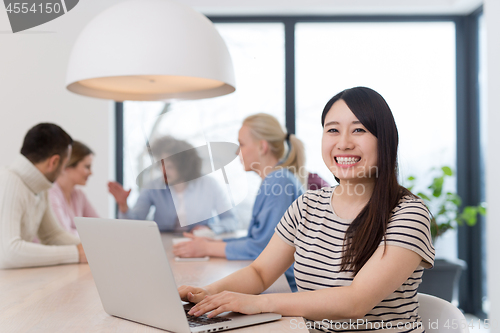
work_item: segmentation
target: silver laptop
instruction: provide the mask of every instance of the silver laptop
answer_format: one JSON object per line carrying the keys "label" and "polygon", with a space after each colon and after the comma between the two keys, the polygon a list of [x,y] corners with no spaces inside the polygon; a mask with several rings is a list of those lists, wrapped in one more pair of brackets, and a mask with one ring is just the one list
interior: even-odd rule
{"label": "silver laptop", "polygon": [[205,316],[197,317],[186,315],[190,305],[182,303],[163,245],[157,224],[151,221],[117,220],[97,218],[74,218],[104,310],[111,315],[170,331],[182,333],[197,332],[213,332],[277,320],[282,316],[278,314],[269,313],[254,315],[245,315],[232,312],[225,313],[210,319]]}

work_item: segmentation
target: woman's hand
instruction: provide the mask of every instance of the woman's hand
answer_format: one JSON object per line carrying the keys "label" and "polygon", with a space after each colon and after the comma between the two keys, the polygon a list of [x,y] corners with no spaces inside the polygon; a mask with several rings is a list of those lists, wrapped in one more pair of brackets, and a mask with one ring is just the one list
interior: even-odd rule
{"label": "woman's hand", "polygon": [[118,205],[120,210],[122,213],[126,213],[128,210],[127,199],[131,191],[131,189],[127,191],[118,183],[116,182],[108,182],[108,190],[110,194],[112,194],[116,201]]}
{"label": "woman's hand", "polygon": [[188,233],[184,233],[184,237],[191,238],[191,241],[181,242],[173,246],[173,252],[175,256],[186,258],[190,258],[203,257],[208,255],[208,247],[210,242],[208,238],[197,237],[192,235]]}
{"label": "woman's hand", "polygon": [[[217,241],[214,239],[209,237],[201,236],[197,236],[193,234],[195,233],[189,232],[183,232],[183,236],[186,238],[190,238],[192,240],[200,240],[200,239],[208,241]],[[204,230],[202,229],[195,229],[198,230]],[[193,231],[195,230],[193,227]],[[207,228],[210,230],[208,227]]]}
{"label": "woman's hand", "polygon": [[207,226],[205,225],[198,225],[194,227],[190,230],[191,234],[187,233],[185,233],[184,237],[189,237],[193,236],[207,238],[205,239],[212,240],[216,236],[215,232]]}
{"label": "woman's hand", "polygon": [[207,316],[210,318],[214,317],[221,313],[228,311],[232,311],[247,314],[256,314],[265,312],[265,304],[266,300],[265,296],[257,295],[251,295],[232,292],[224,291],[214,295],[207,295],[192,308],[189,312],[190,315],[199,316],[208,312],[210,312]]}
{"label": "woman's hand", "polygon": [[207,289],[203,288],[188,286],[183,285],[177,288],[181,299],[183,301],[194,303],[197,303],[204,299],[206,296],[210,295],[209,291]]}

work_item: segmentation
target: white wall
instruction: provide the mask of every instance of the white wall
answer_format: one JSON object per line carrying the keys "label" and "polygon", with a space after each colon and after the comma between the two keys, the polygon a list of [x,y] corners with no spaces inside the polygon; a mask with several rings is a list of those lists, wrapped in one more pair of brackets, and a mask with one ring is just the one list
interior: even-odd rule
{"label": "white wall", "polygon": [[112,207],[107,191],[106,183],[114,169],[113,119],[112,102],[83,97],[69,92],[65,89],[65,77],[68,58],[75,39],[88,21],[111,4],[119,2],[115,0],[100,0],[98,1],[80,1],[74,9],[61,17],[41,26],[20,33],[12,34],[6,11],[1,8],[0,16],[0,166],[8,165],[19,152],[25,134],[29,128],[40,122],[53,122],[65,129],[72,137],[89,145],[95,151],[94,175],[90,178],[85,190],[100,216],[108,216]]}
{"label": "white wall", "polygon": [[500,141],[500,132],[498,128],[500,125],[500,72],[500,1],[496,0],[485,0],[484,5],[484,17],[486,21],[487,47],[487,94],[488,140],[487,163],[487,200],[488,206],[487,227],[488,293],[490,304],[490,309],[489,318],[495,321],[496,325],[492,326],[491,333],[500,333],[500,263],[498,257],[500,250],[500,245],[498,238],[500,235],[500,174],[499,170],[500,162],[500,152],[497,145]]}

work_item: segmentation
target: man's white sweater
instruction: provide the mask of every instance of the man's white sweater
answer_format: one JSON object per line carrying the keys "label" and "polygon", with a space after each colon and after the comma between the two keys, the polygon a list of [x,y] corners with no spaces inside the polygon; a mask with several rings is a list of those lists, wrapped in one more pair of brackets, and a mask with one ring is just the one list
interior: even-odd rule
{"label": "man's white sweater", "polygon": [[[0,268],[13,268],[75,263],[79,261],[78,249],[75,245],[80,243],[79,239],[61,228],[50,207],[47,190],[53,185],[24,155],[19,155],[11,166],[0,171]],[[40,239],[41,244],[31,242],[36,235]]]}

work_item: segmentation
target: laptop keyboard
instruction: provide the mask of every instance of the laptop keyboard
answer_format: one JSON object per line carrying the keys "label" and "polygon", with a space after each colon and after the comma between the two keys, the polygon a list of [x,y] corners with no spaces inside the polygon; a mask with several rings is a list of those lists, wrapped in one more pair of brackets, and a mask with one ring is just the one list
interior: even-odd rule
{"label": "laptop keyboard", "polygon": [[198,317],[191,315],[188,314],[189,310],[185,309],[185,313],[190,327],[196,327],[206,325],[219,323],[224,322],[231,321],[232,319],[221,317],[208,318],[206,315],[203,315]]}

